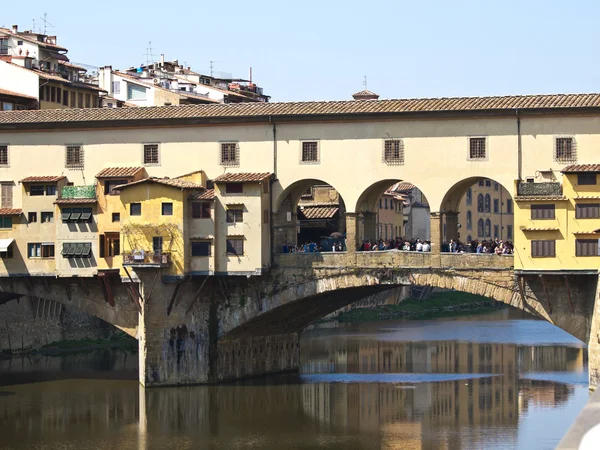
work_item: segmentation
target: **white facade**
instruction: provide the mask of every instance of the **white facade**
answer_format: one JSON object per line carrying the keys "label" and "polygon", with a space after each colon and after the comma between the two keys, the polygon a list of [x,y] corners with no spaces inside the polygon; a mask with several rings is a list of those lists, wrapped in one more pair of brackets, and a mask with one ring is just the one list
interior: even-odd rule
{"label": "white facade", "polygon": [[17,93],[38,99],[39,101],[39,77],[36,73],[6,62],[4,61],[0,61],[0,88]]}

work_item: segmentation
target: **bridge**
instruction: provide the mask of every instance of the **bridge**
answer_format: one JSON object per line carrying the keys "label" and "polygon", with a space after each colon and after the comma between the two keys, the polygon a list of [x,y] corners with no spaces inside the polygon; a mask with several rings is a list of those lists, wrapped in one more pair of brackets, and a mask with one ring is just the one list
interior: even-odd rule
{"label": "bridge", "polygon": [[[378,252],[293,253],[275,255],[274,266],[260,277],[195,276],[169,283],[159,279],[160,269],[140,271],[139,281],[123,282],[118,276],[111,279],[91,278],[8,277],[0,279],[2,296],[26,295],[45,298],[81,309],[122,329],[139,340],[139,357],[140,383],[148,387],[217,382],[299,369],[298,334],[310,323],[365,296],[404,285],[422,285],[456,290],[485,296],[525,311],[556,325],[584,342],[594,343],[590,337],[597,333],[594,315],[594,300],[597,295],[597,275],[543,275],[514,273],[512,256],[467,254],[407,252],[394,250]],[[598,372],[594,346],[590,344],[590,380],[595,383]]]}

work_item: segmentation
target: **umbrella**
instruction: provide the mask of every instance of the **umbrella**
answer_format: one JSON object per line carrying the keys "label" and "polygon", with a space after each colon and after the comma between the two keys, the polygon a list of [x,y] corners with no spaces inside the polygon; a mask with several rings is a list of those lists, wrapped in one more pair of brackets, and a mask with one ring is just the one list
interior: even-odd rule
{"label": "umbrella", "polygon": [[334,232],[330,234],[330,237],[337,238],[341,238],[344,236],[340,233],[338,232]]}

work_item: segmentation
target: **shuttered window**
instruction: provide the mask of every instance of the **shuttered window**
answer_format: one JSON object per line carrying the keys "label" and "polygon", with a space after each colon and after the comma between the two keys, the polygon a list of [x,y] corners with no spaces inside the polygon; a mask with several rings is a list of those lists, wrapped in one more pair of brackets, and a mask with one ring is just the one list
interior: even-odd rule
{"label": "shuttered window", "polygon": [[592,204],[576,204],[576,218],[581,219],[596,218],[600,218],[600,203],[595,204],[591,203]]}
{"label": "shuttered window", "polygon": [[0,207],[5,208],[13,208],[13,184],[3,183],[1,185],[1,196]]}
{"label": "shuttered window", "polygon": [[578,185],[596,185],[596,174],[592,173],[593,174],[578,174]]}
{"label": "shuttered window", "polygon": [[555,257],[555,240],[531,240],[532,257]]}
{"label": "shuttered window", "polygon": [[209,218],[211,217],[210,212],[210,205],[209,203],[199,202],[192,202],[192,217],[195,218]]}
{"label": "shuttered window", "polygon": [[531,220],[544,220],[555,219],[555,204],[541,204],[539,205],[531,205]]}
{"label": "shuttered window", "polygon": [[600,256],[599,249],[600,244],[598,239],[576,239],[576,256],[583,256],[581,257],[590,256]]}

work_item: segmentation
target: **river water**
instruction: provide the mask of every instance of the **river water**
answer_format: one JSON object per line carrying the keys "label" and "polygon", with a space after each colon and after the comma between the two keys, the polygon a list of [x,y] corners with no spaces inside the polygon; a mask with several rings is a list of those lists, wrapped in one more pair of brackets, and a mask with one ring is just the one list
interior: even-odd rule
{"label": "river water", "polygon": [[7,449],[342,449],[551,449],[557,444],[588,399],[586,352],[582,344],[556,327],[506,308],[485,315],[418,321],[388,321],[344,327],[328,324],[302,333],[300,374],[276,376],[225,385],[143,390],[137,383],[137,355],[122,351],[90,353],[65,357],[36,357],[0,361],[0,448]]}

